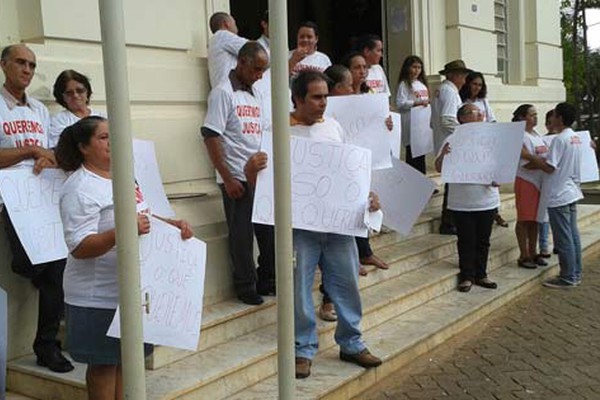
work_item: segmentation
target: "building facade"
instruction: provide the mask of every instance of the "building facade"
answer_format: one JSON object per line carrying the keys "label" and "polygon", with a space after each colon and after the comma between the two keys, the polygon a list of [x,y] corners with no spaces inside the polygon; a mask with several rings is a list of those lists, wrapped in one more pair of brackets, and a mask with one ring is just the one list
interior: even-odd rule
{"label": "building facade", "polygon": [[[208,243],[208,259],[205,290],[205,305],[212,305],[232,296],[224,219],[220,194],[215,182],[213,169],[198,132],[204,118],[209,88],[207,66],[208,20],[212,12],[231,9],[240,25],[252,25],[259,14],[246,15],[239,7],[240,0],[172,0],[167,4],[160,0],[125,0],[125,20],[133,135],[138,138],[155,141],[158,161],[166,191],[178,216],[191,222],[198,237]],[[441,77],[436,73],[450,60],[462,58],[469,67],[483,72],[488,82],[489,98],[499,121],[509,121],[512,110],[520,103],[534,103],[541,114],[566,97],[562,79],[562,52],[560,46],[559,0],[355,0],[353,5],[371,18],[361,28],[381,33],[385,43],[385,65],[391,86],[395,89],[400,66],[404,57],[410,54],[421,55],[434,90]],[[0,47],[19,42],[26,42],[37,55],[38,67],[28,94],[45,102],[53,113],[61,109],[52,99],[52,86],[57,75],[64,69],[75,69],[90,77],[94,91],[92,105],[94,109],[105,110],[105,96],[98,5],[96,0],[0,0]],[[29,282],[10,271],[10,258],[4,255],[0,260],[0,284],[9,294],[9,359],[29,353],[35,329],[37,296]],[[326,2],[290,0],[290,41],[294,41],[295,24],[306,17],[314,17],[321,26],[320,48],[336,53],[334,36],[344,32],[328,28],[328,21],[337,28],[335,17],[340,13],[336,1]],[[0,231],[1,255],[9,254],[3,227]],[[378,21],[373,19],[373,7],[377,8]],[[256,5],[264,7],[267,1],[256,1]]]}

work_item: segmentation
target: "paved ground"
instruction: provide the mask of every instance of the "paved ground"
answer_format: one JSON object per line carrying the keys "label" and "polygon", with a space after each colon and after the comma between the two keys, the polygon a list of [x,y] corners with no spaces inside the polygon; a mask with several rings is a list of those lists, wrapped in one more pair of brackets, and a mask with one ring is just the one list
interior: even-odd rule
{"label": "paved ground", "polygon": [[369,400],[448,399],[508,400],[515,399],[575,400],[579,399],[600,400],[600,254],[586,258],[584,265],[584,281],[581,287],[570,290],[540,288],[490,315],[474,327],[470,328],[431,352],[414,361],[362,397]]}

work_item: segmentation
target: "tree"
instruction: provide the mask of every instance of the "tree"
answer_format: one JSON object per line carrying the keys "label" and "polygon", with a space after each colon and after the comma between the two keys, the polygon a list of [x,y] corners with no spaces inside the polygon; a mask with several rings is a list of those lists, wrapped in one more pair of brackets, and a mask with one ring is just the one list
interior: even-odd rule
{"label": "tree", "polygon": [[600,8],[600,0],[561,0],[561,30],[564,65],[564,80],[567,93],[567,100],[579,108],[581,118],[578,121],[579,127],[590,130],[593,135],[600,132],[599,110],[600,94],[599,88],[600,74],[600,52],[590,52],[587,43],[587,27],[584,10],[592,8]]}

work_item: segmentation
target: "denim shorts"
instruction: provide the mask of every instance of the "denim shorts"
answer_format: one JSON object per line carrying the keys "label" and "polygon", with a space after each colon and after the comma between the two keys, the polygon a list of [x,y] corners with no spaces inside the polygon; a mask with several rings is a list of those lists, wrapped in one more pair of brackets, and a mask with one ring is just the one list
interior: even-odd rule
{"label": "denim shorts", "polygon": [[[116,309],[103,309],[86,307],[82,307],[65,304],[66,315],[67,337],[67,343],[68,351],[74,361],[91,365],[114,365],[121,364],[121,358],[120,339],[105,335],[114,317]],[[144,349],[145,357],[152,353],[152,345],[144,344]]]}

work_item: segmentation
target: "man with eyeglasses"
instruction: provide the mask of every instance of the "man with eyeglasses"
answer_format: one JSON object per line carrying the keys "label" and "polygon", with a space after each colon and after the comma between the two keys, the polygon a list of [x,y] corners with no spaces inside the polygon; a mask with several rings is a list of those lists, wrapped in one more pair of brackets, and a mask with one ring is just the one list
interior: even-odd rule
{"label": "man with eyeglasses", "polygon": [[[57,167],[53,151],[48,149],[49,114],[47,108],[40,102],[26,95],[25,91],[33,78],[36,66],[36,55],[24,44],[10,45],[3,49],[0,56],[0,65],[5,76],[5,81],[0,91],[0,168],[33,168],[35,173],[39,173],[42,169]],[[18,237],[8,214],[0,197],[1,216],[13,257],[11,266],[14,272],[31,280],[32,284],[39,290],[38,324],[33,349],[37,357],[37,364],[46,367],[55,372],[67,372],[73,370],[73,365],[62,355],[60,343],[57,339],[60,321],[64,309],[62,280],[65,263],[64,259],[33,266]]]}

